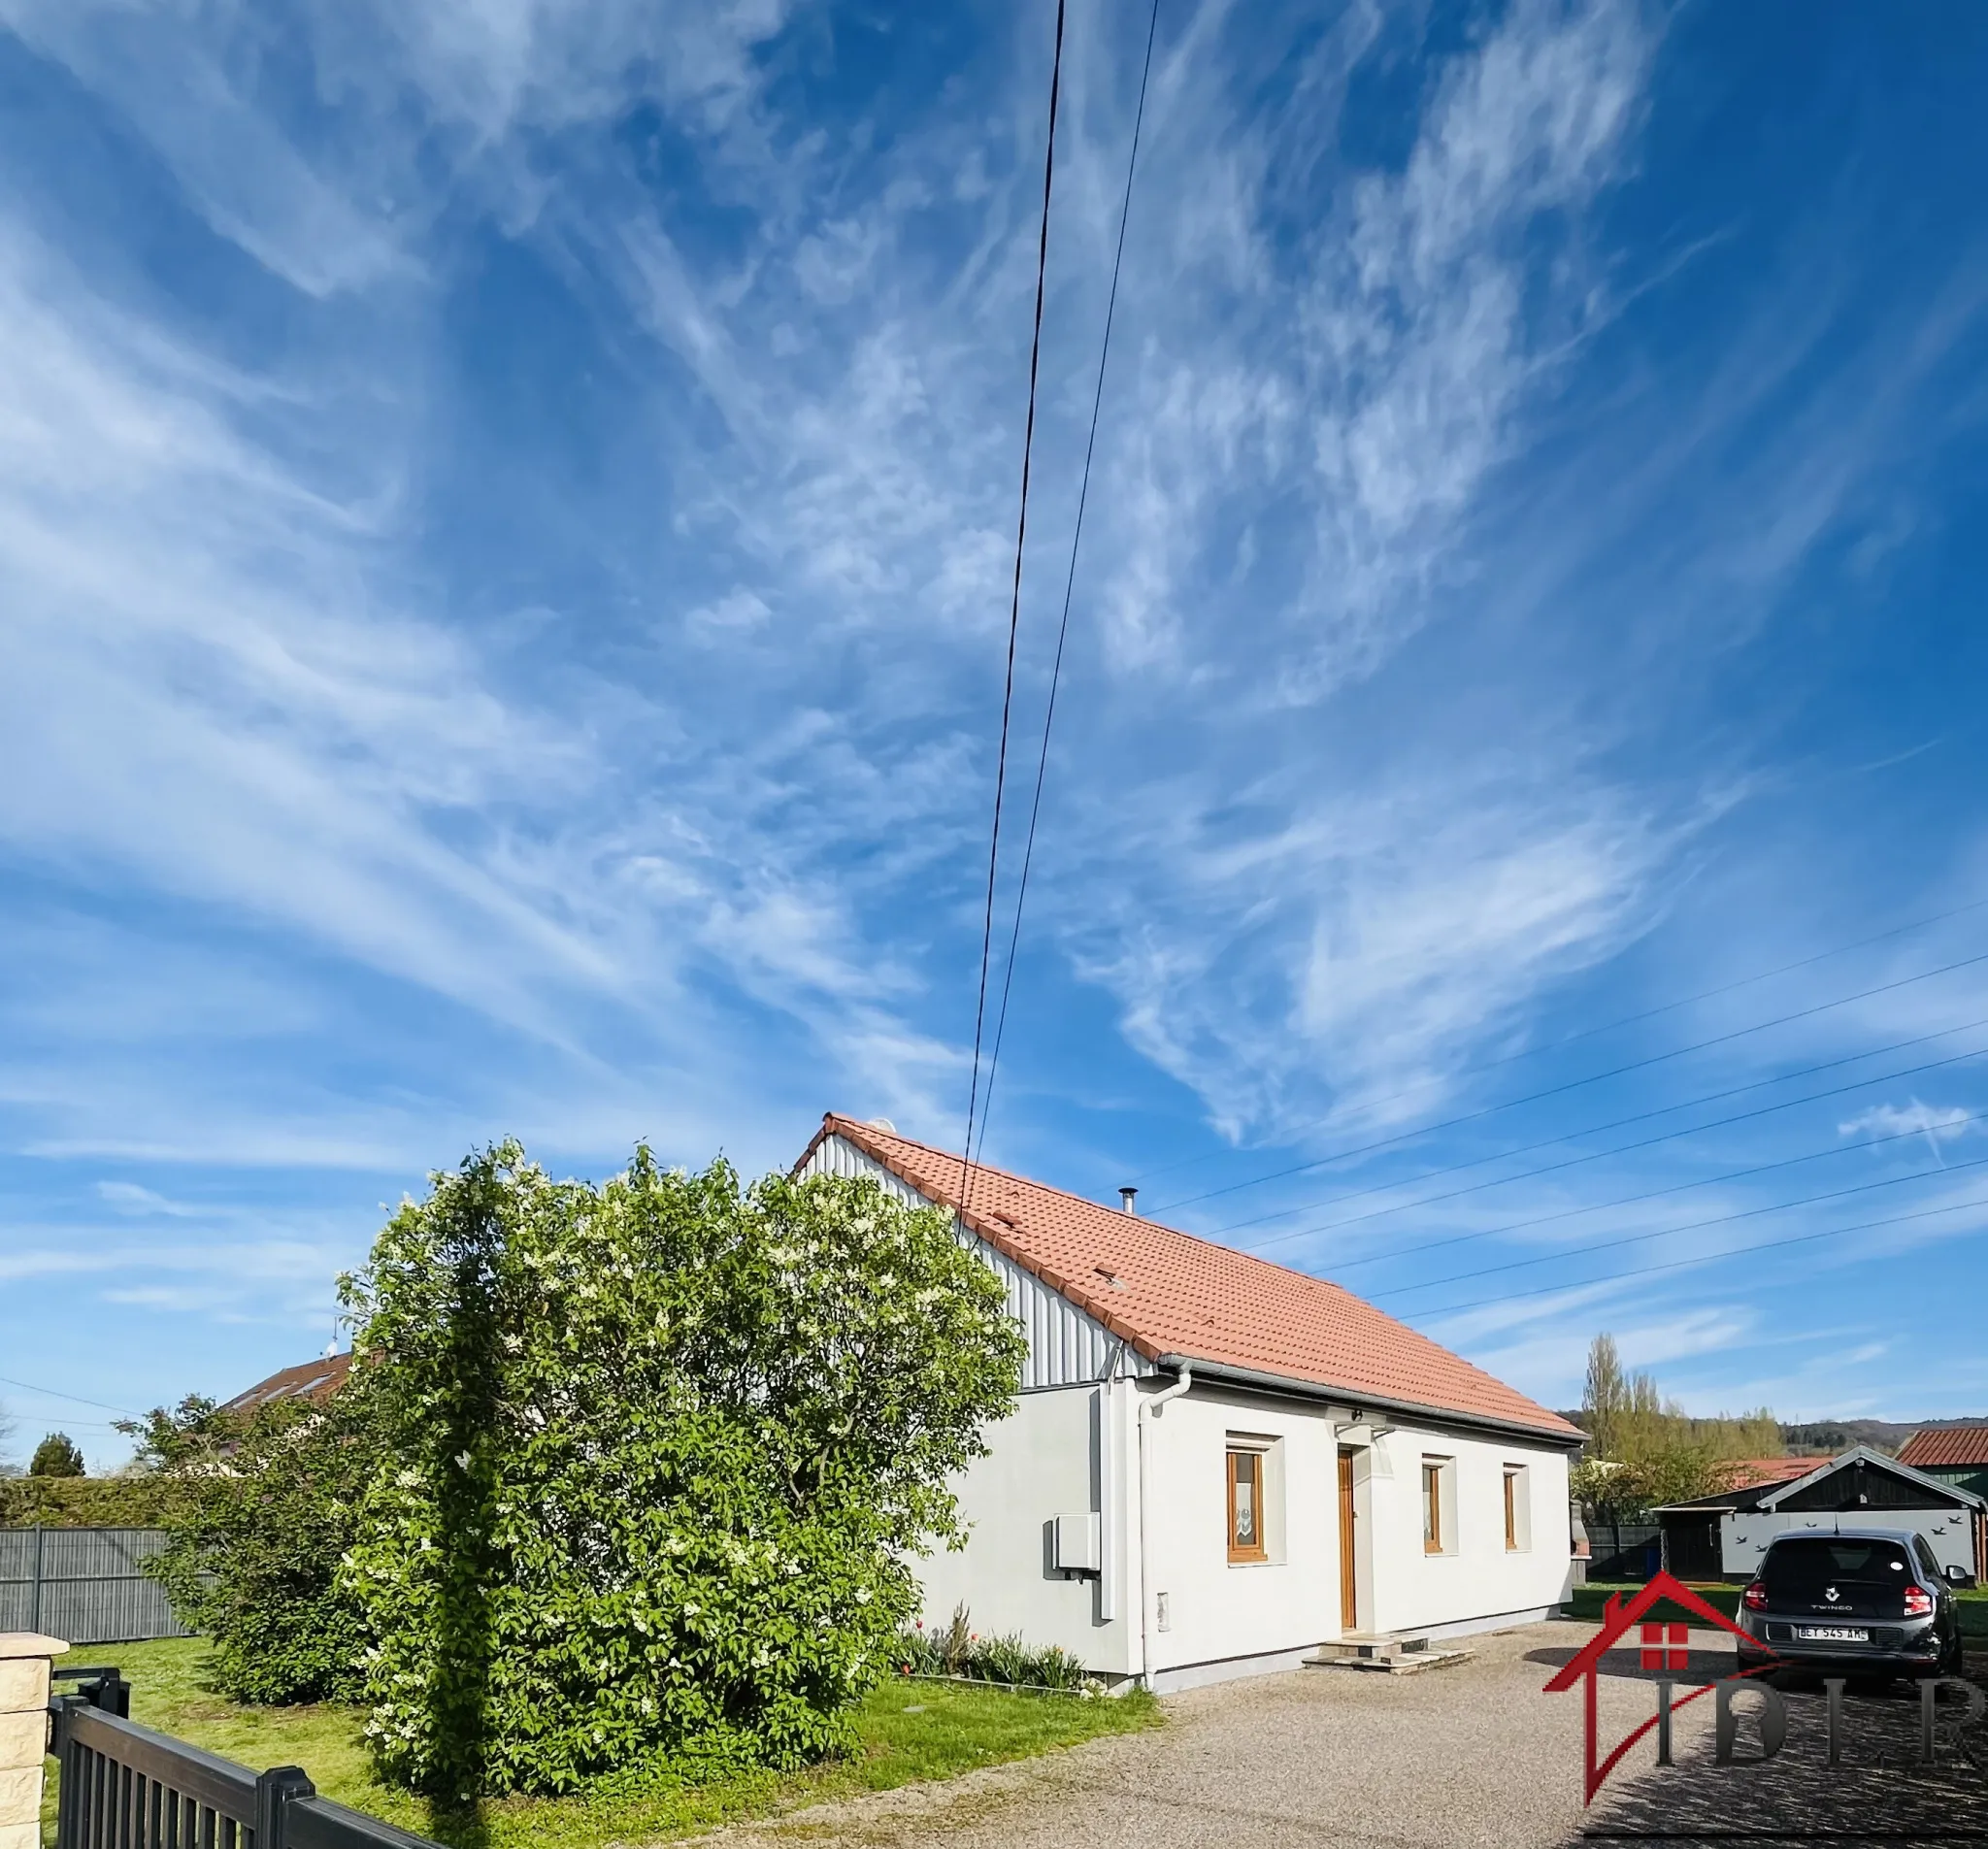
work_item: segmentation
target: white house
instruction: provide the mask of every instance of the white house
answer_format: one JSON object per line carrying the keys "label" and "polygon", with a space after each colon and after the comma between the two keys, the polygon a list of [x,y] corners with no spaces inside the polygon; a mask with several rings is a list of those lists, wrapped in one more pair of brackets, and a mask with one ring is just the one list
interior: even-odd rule
{"label": "white house", "polygon": [[1571,1580],[1567,1466],[1583,1434],[1559,1416],[1330,1282],[1002,1172],[898,1136],[890,1127],[829,1114],[795,1172],[872,1176],[903,1200],[952,1209],[961,1236],[1002,1277],[1030,1342],[1018,1407],[957,1487],[972,1535],[967,1548],[920,1562],[929,1626],[965,1601],[977,1630],[1062,1645],[1102,1677],[1167,1689],[1294,1667],[1325,1645],[1405,1634],[1437,1638],[1539,1619],[1568,1596]]}

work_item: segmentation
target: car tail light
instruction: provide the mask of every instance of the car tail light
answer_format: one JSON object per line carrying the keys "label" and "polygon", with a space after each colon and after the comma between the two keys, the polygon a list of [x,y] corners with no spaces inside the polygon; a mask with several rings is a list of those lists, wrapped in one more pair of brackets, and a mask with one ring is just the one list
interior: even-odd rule
{"label": "car tail light", "polygon": [[1927,1591],[1916,1585],[1908,1585],[1904,1588],[1904,1614],[1907,1617],[1922,1617],[1930,1615],[1934,1609],[1934,1600]]}
{"label": "car tail light", "polygon": [[1747,1584],[1742,1594],[1742,1603],[1748,1610],[1763,1611],[1768,1607],[1768,1597],[1763,1583],[1757,1580]]}

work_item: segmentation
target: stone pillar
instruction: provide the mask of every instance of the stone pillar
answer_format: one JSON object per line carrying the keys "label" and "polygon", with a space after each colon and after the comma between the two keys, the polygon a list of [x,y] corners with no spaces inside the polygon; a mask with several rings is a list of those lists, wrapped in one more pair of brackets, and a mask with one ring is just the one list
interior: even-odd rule
{"label": "stone pillar", "polygon": [[62,1640],[31,1633],[0,1633],[0,1849],[39,1849],[50,1659],[70,1647]]}

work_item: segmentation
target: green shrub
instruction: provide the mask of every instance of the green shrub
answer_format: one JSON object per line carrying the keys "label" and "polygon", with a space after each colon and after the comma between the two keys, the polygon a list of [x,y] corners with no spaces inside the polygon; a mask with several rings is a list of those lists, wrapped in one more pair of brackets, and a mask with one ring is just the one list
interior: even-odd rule
{"label": "green shrub", "polygon": [[1083,1692],[1098,1687],[1078,1659],[1057,1646],[1037,1647],[1026,1644],[1017,1633],[981,1639],[972,1629],[966,1605],[956,1605],[947,1626],[929,1634],[918,1620],[895,1639],[889,1663],[898,1673],[961,1677],[1016,1687]]}
{"label": "green shrub", "polygon": [[148,1472],[113,1477],[27,1477],[0,1478],[0,1528],[49,1527],[53,1528],[145,1528],[162,1525],[171,1487]]}
{"label": "green shrub", "polygon": [[217,1688],[238,1701],[276,1704],[357,1697],[361,1687],[360,1657],[364,1643],[357,1602],[339,1579],[339,1560],[355,1539],[356,1497],[375,1468],[362,1390],[350,1383],[327,1406],[282,1401],[238,1420],[197,1396],[126,1426],[160,1493],[159,1516],[171,1538],[146,1569],[163,1585],[182,1623],[212,1640],[211,1670]]}
{"label": "green shrub", "polygon": [[722,1161],[699,1174],[661,1172],[646,1151],[606,1187],[551,1180],[510,1143],[470,1160],[395,1216],[346,1291],[383,1441],[344,1581],[364,1607],[369,1737],[383,1772],[455,1803],[499,1791],[557,1792],[640,1767],[792,1766],[853,1745],[852,1706],[882,1672],[916,1599],[906,1554],[961,1534],[946,1478],[983,1451],[982,1427],[1011,1406],[1024,1346],[997,1277],[955,1240],[947,1214],[909,1209],[870,1180],[771,1176],[746,1191]]}

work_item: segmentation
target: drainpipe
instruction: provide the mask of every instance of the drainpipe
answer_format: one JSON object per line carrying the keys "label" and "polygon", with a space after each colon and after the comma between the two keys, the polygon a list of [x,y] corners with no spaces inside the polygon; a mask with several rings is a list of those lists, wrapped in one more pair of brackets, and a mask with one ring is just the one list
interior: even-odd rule
{"label": "drainpipe", "polygon": [[1148,1414],[1158,1417],[1168,1403],[1187,1393],[1193,1383],[1192,1363],[1181,1361],[1175,1382],[1155,1395],[1139,1397],[1138,1413],[1139,1465],[1139,1505],[1142,1672],[1146,1687],[1152,1687],[1151,1640],[1150,1634],[1152,1601],[1149,1589],[1149,1530],[1148,1517],[1149,1444],[1146,1435]]}

